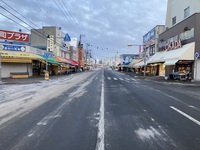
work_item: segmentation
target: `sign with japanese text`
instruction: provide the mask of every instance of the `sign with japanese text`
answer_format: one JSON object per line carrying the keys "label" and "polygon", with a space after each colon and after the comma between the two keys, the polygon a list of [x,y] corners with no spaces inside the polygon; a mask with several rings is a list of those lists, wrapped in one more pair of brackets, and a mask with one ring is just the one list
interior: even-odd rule
{"label": "sign with japanese text", "polygon": [[0,30],[0,39],[7,40],[16,41],[25,42],[29,42],[29,37],[30,39],[29,34],[18,32],[9,31],[5,30]]}
{"label": "sign with japanese text", "polygon": [[0,48],[3,50],[16,51],[20,51],[25,52],[26,50],[26,46],[22,46],[12,45],[0,45]]}
{"label": "sign with japanese text", "polygon": [[154,42],[156,34],[156,28],[154,28],[151,30],[143,36],[143,43],[145,44],[149,42]]}

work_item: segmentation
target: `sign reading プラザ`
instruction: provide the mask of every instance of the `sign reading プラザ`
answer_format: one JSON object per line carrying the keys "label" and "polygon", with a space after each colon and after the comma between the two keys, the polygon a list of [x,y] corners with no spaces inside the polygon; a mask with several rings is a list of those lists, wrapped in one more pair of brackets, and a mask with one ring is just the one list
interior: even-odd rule
{"label": "sign reading \u30d7\u30e9\u30b6", "polygon": [[0,30],[0,39],[7,40],[16,41],[25,42],[29,42],[29,34],[18,32],[9,31],[5,30]]}

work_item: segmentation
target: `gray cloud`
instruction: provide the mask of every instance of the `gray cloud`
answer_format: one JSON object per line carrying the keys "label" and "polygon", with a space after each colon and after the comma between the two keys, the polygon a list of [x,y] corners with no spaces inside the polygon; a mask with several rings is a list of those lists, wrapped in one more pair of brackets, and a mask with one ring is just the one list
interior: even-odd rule
{"label": "gray cloud", "polygon": [[[120,54],[125,53],[137,53],[139,48],[135,47],[131,49],[127,48],[127,44],[130,42],[134,44],[142,44],[142,39],[143,35],[157,25],[164,24],[165,22],[166,10],[166,6],[167,0],[150,0],[152,1],[144,0],[114,0],[110,1],[104,0],[99,1],[89,0],[67,0],[69,1],[61,0],[46,0],[42,1],[36,0],[3,0],[8,4],[15,9],[21,14],[32,22],[27,21],[19,15],[15,13],[14,14],[21,18],[30,25],[35,28],[40,28],[43,26],[53,26],[62,27],[62,29],[65,33],[69,33],[70,36],[74,36],[79,37],[80,33],[87,36],[83,38],[83,42],[88,42],[94,46],[92,47],[93,51],[94,57],[98,58],[98,56],[113,57],[118,51]],[[1,24],[1,29],[13,30],[17,30],[21,27],[24,32],[30,32],[2,16],[0,14]],[[23,24],[30,29],[32,29],[8,13],[2,10],[5,15],[10,17],[17,21],[18,23]],[[13,12],[10,8],[1,2],[0,3],[2,6],[12,12]],[[101,48],[101,50],[95,48],[97,47]]]}

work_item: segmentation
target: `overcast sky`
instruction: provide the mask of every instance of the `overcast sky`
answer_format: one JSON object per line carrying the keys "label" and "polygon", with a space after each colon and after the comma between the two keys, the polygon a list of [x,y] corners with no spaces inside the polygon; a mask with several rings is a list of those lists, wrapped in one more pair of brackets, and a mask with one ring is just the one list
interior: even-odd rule
{"label": "overcast sky", "polygon": [[[39,29],[43,26],[54,26],[61,27],[64,33],[68,33],[71,37],[75,37],[79,38],[80,34],[85,35],[82,39],[83,44],[90,43],[89,49],[92,49],[92,57],[102,59],[106,57],[110,58],[114,57],[116,53],[121,54],[134,54],[138,53],[138,47],[127,48],[127,44],[142,44],[142,39],[145,34],[157,25],[164,25],[165,21],[167,4],[167,0],[41,0],[43,1],[35,0],[0,0],[0,29],[16,31],[22,28],[22,32],[29,32],[33,28]],[[11,18],[14,22],[4,16]],[[8,12],[14,13],[12,15]],[[20,24],[24,26],[23,28]]]}

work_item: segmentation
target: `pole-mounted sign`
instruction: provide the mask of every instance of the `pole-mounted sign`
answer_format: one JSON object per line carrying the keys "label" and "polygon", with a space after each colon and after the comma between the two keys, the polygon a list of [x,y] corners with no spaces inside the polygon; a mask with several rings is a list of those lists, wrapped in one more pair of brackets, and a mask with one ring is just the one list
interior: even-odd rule
{"label": "pole-mounted sign", "polygon": [[195,56],[195,59],[198,59],[199,55],[199,53],[197,51],[194,56]]}

